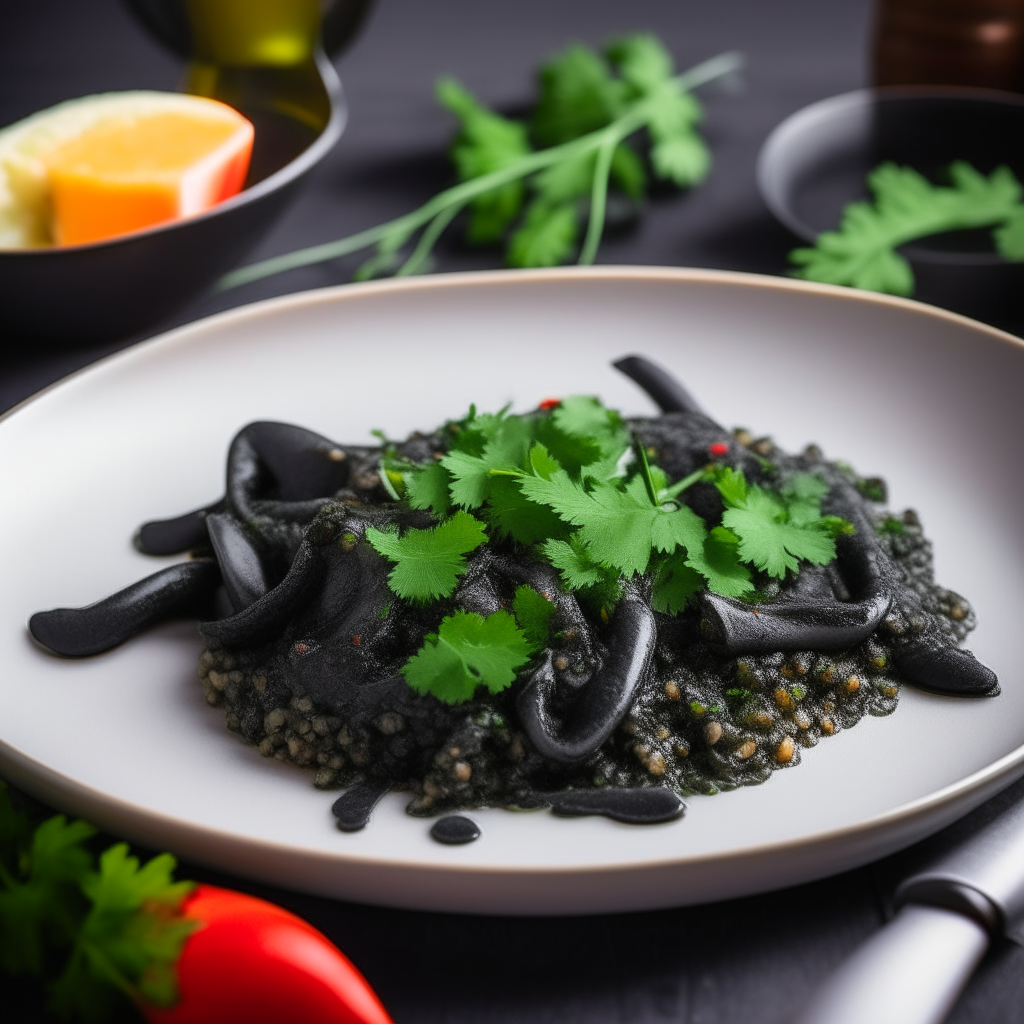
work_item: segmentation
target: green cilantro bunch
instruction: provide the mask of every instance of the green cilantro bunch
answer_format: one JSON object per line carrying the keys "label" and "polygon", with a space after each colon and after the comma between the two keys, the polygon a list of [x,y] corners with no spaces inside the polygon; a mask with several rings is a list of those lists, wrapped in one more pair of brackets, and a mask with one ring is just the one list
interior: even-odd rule
{"label": "green cilantro bunch", "polygon": [[[637,204],[644,198],[650,176],[682,188],[702,182],[710,167],[709,151],[696,129],[703,113],[691,90],[736,73],[743,61],[737,53],[724,53],[676,75],[671,55],[654,35],[634,34],[611,43],[602,53],[574,44],[543,66],[539,74],[540,95],[528,120],[508,119],[481,104],[452,77],[438,80],[437,99],[457,117],[461,126],[450,153],[459,181],[408,214],[341,239],[289,253],[232,271],[217,284],[222,291],[295,268],[331,260],[372,248],[373,254],[355,274],[361,280],[389,273],[404,276],[427,271],[438,239],[460,214],[468,214],[467,239],[476,245],[506,240],[506,262],[515,267],[555,266],[575,258],[582,266],[594,262],[604,230],[609,189],[613,185]],[[644,131],[649,144],[646,159],[632,140]]]}
{"label": "green cilantro bunch", "polygon": [[790,262],[796,265],[793,277],[905,296],[914,294],[915,283],[912,267],[897,248],[922,237],[955,230],[991,227],[996,251],[1010,262],[1024,261],[1024,208],[1021,185],[1009,168],[1001,165],[986,177],[965,161],[956,161],[948,168],[949,185],[935,186],[914,169],[885,162],[870,173],[867,180],[874,202],[855,202],[846,206],[838,230],[821,233],[813,247],[798,248],[790,253]]}
{"label": "green cilantro bunch", "polygon": [[[417,510],[429,510],[440,522],[431,529],[367,530],[368,543],[394,564],[388,583],[399,598],[422,603],[451,598],[467,568],[466,557],[486,542],[513,546],[558,569],[563,586],[607,617],[628,580],[645,575],[651,582],[655,611],[679,614],[694,595],[704,590],[734,598],[756,597],[756,573],[781,579],[804,563],[826,564],[836,557],[835,537],[853,531],[849,523],[820,512],[828,484],[811,474],[792,474],[777,492],[748,482],[740,470],[714,463],[673,484],[633,438],[619,415],[592,396],[573,396],[530,414],[479,414],[474,407],[466,418],[444,428],[451,441],[446,455],[426,465],[405,465],[386,457],[381,470],[396,498]],[[554,604],[527,586],[516,592],[512,615],[502,610],[486,618],[459,610],[449,615],[401,671],[412,688],[451,703],[470,699],[481,684],[494,694],[512,685],[516,672],[545,647]],[[680,499],[684,491],[700,481],[713,485],[722,497],[722,521],[709,525]]]}
{"label": "green cilantro bunch", "polygon": [[173,881],[174,857],[163,853],[143,865],[119,843],[95,858],[88,845],[97,830],[83,821],[69,821],[62,815],[52,817],[35,827],[27,814],[14,806],[7,788],[0,781],[0,972],[42,992],[48,1009],[61,1020],[96,1021],[109,1019],[126,1000],[160,1006],[172,1006],[176,997],[175,966],[185,941],[197,925],[177,913],[193,883]]}
{"label": "green cilantro bunch", "polygon": [[[540,68],[538,100],[529,121],[510,120],[481,105],[453,78],[442,78],[437,87],[438,98],[459,120],[462,126],[450,152],[461,182],[509,167],[540,148],[557,147],[608,128],[641,103],[646,106],[645,124],[650,140],[649,167],[654,176],[681,188],[701,183],[710,169],[710,154],[696,127],[703,115],[699,102],[675,81],[672,57],[653,35],[635,34],[612,42],[602,54],[576,43]],[[634,143],[611,131],[604,146],[569,156],[525,179],[518,179],[474,197],[470,204],[466,240],[475,244],[496,242],[508,237],[506,260],[513,267],[545,267],[567,263],[576,249],[582,220],[589,214],[594,226],[587,239],[594,246],[602,229],[609,181],[637,204],[644,200],[649,170]]]}

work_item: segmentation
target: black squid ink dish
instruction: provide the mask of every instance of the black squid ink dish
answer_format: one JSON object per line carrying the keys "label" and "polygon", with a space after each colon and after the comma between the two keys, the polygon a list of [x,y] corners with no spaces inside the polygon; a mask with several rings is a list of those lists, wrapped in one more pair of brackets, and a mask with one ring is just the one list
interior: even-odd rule
{"label": "black squid ink dish", "polygon": [[729,432],[707,415],[682,385],[645,358],[631,356],[616,362],[662,409],[659,417],[624,419],[591,396],[555,398],[524,414],[470,412],[429,432],[373,446],[345,446],[294,425],[259,421],[243,428],[229,447],[226,496],[203,510],[141,526],[135,542],[144,554],[192,556],[86,608],[38,612],[28,623],[33,638],[51,653],[74,658],[104,652],[167,617],[195,617],[204,643],[198,670],[208,704],[224,708],[227,726],[265,755],[309,769],[318,788],[344,791],[332,806],[339,829],[359,830],[388,790],[410,792],[409,815],[437,818],[430,833],[440,842],[459,845],[481,835],[478,825],[457,811],[481,807],[548,808],[563,816],[598,814],[638,825],[674,820],[684,812],[682,797],[766,782],[773,771],[796,766],[804,750],[870,716],[891,714],[903,684],[967,698],[997,695],[997,677],[960,645],[976,622],[968,601],[934,582],[931,547],[915,511],[889,512],[884,482],[826,458],[814,444],[794,456],[742,428]]}

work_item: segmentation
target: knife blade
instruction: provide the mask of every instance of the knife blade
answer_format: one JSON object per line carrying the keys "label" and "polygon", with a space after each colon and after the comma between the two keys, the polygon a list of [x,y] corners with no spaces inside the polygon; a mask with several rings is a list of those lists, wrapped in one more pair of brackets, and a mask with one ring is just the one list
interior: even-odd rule
{"label": "knife blade", "polygon": [[795,1019],[792,1024],[938,1024],[946,1018],[993,939],[1001,935],[1024,943],[1024,801],[1018,801],[969,839],[949,850],[903,881],[894,893],[895,918],[870,938],[829,977]]}

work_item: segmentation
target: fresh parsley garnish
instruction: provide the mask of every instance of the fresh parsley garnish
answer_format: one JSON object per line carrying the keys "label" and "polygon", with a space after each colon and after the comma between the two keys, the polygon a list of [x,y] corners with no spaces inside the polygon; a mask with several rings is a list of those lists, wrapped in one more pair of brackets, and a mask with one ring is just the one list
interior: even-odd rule
{"label": "fresh parsley garnish", "polygon": [[459,579],[466,569],[465,555],[473,551],[487,540],[483,524],[464,511],[457,511],[453,516],[435,527],[427,529],[410,529],[400,536],[397,529],[381,531],[369,526],[366,531],[366,539],[379,553],[396,564],[389,576],[389,586],[398,596],[415,601],[425,601],[449,596],[455,590]]}
{"label": "fresh parsley garnish", "polygon": [[[573,259],[584,265],[593,263],[604,231],[609,188],[613,185],[636,204],[643,200],[649,175],[682,188],[700,183],[708,173],[711,156],[696,127],[703,113],[691,90],[737,72],[743,61],[737,53],[725,53],[676,76],[671,56],[657,37],[638,33],[613,42],[602,53],[573,45],[543,66],[540,75],[540,97],[528,121],[508,119],[482,105],[461,84],[446,76],[437,83],[438,100],[458,118],[460,127],[450,152],[459,182],[408,214],[336,241],[310,247],[237,269],[220,280],[221,291],[289,270],[374,248],[374,254],[356,271],[358,280],[392,272],[402,276],[427,271],[435,243],[461,212],[468,213],[467,238],[474,243],[506,242],[506,261],[513,266],[553,266]],[[650,147],[636,147],[631,140],[645,130]],[[649,169],[641,152],[648,151]]]}
{"label": "fresh parsley garnish", "polygon": [[836,517],[822,517],[819,504],[828,490],[824,481],[805,473],[793,476],[780,494],[774,494],[755,485],[748,485],[741,473],[729,469],[715,472],[712,478],[726,506],[721,525],[737,539],[737,557],[774,577],[781,578],[789,571],[797,571],[801,560],[820,566],[834,560],[836,553],[834,536],[852,531],[851,525]]}
{"label": "fresh parsley garnish", "polygon": [[1024,208],[1021,184],[1006,166],[997,167],[987,178],[966,162],[958,161],[949,166],[950,186],[933,185],[917,171],[891,163],[882,164],[868,175],[868,185],[874,196],[873,202],[854,202],[845,207],[839,230],[821,233],[813,247],[794,249],[790,254],[794,277],[904,296],[912,296],[916,282],[909,262],[897,250],[900,246],[929,235],[961,229],[992,227],[996,250],[1008,261],[1024,262]]}
{"label": "fresh parsley garnish", "polygon": [[[647,577],[655,611],[678,615],[697,593],[708,591],[732,598],[757,599],[757,575],[780,578],[806,564],[825,564],[836,556],[835,537],[853,528],[843,520],[822,514],[821,504],[829,489],[823,478],[807,473],[789,474],[775,490],[748,481],[740,469],[715,462],[674,483],[632,436],[620,416],[592,396],[571,396],[525,414],[471,412],[438,432],[449,439],[446,454],[422,466],[392,462],[395,490],[405,504],[444,516],[452,506],[459,509],[432,529],[366,530],[369,544],[395,564],[388,582],[399,598],[425,603],[451,597],[466,566],[465,556],[489,538],[498,549],[510,544],[557,569],[562,586],[607,619],[630,579]],[[521,585],[510,600],[514,618],[503,612],[484,618],[449,606],[437,630],[401,670],[412,687],[446,702],[467,701],[481,684],[496,692],[508,685],[515,670],[546,646],[555,604],[531,587]],[[683,501],[686,490],[699,482],[711,483],[722,497],[723,511],[719,522],[707,522]]]}
{"label": "fresh parsley garnish", "polygon": [[499,610],[485,618],[477,613],[457,611],[442,620],[437,634],[428,634],[420,651],[407,661],[401,671],[409,686],[420,694],[431,694],[442,702],[451,704],[469,701],[481,685],[492,693],[497,693],[507,688],[514,680],[518,669],[525,665],[534,652],[534,647],[509,613]]}

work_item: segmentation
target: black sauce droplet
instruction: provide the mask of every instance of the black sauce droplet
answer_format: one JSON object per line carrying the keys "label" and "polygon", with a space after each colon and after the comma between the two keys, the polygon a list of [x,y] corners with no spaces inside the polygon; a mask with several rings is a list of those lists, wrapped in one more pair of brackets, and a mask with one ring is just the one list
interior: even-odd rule
{"label": "black sauce droplet", "polygon": [[347,832],[358,831],[365,827],[375,806],[391,787],[386,783],[368,781],[359,783],[348,790],[333,803],[332,810],[339,830]]}
{"label": "black sauce droplet", "polygon": [[685,805],[676,792],[663,787],[644,787],[632,789],[615,789],[573,790],[557,793],[542,794],[544,802],[549,803],[554,814],[564,816],[602,815],[627,824],[656,824],[681,818],[685,812]]}
{"label": "black sauce droplet", "polygon": [[475,841],[482,835],[481,830],[476,823],[467,817],[460,815],[449,815],[441,818],[431,827],[430,834],[434,840],[447,845],[460,845]]}

